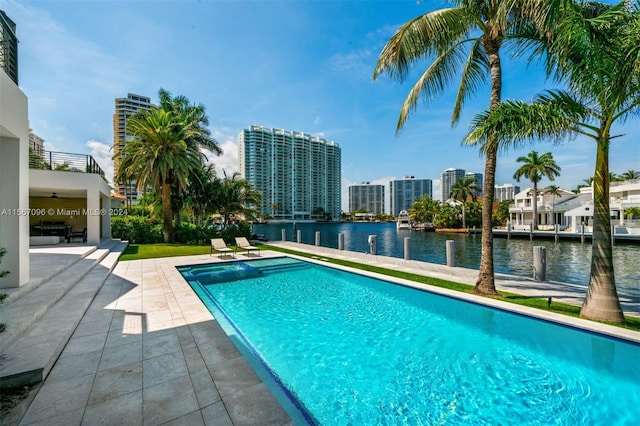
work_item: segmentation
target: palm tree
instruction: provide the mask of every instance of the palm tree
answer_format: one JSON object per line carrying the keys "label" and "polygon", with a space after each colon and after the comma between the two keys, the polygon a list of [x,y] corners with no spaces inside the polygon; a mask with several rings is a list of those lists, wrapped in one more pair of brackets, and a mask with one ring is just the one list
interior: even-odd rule
{"label": "palm tree", "polygon": [[[188,98],[184,96],[178,96],[172,97],[169,91],[162,88],[159,90],[160,108],[171,113],[178,115],[185,113],[191,115],[192,125],[198,130],[193,132],[187,140],[185,140],[190,149],[207,150],[214,155],[218,156],[222,154],[222,150],[219,146],[218,142],[212,137],[210,131],[207,127],[209,123],[205,107],[202,105],[191,104]],[[176,225],[180,223],[180,215],[185,203],[185,197],[184,193],[185,189],[177,180],[173,185],[172,189],[173,193],[172,197],[173,201],[172,206],[173,213]],[[187,182],[192,179],[198,179],[200,175],[196,174],[188,179]]]}
{"label": "palm tree", "polygon": [[640,171],[630,170],[628,170],[628,171],[620,175],[621,180],[633,180],[640,179]]}
{"label": "palm tree", "polygon": [[517,162],[525,163],[515,172],[513,177],[519,182],[521,177],[523,176],[530,180],[533,184],[532,198],[533,214],[533,229],[537,229],[538,225],[537,216],[537,195],[538,197],[537,185],[545,175],[552,181],[559,175],[560,168],[555,162],[550,151],[539,156],[537,151],[531,151],[528,155],[517,158]]}
{"label": "palm tree", "polygon": [[566,2],[555,25],[541,35],[548,49],[547,70],[567,86],[567,90],[550,91],[538,96],[531,104],[519,101],[504,102],[496,108],[475,118],[467,138],[471,142],[481,142],[499,133],[500,140],[509,140],[514,144],[546,138],[560,140],[568,136],[578,134],[593,140],[597,149],[593,182],[594,218],[590,279],[586,298],[581,310],[581,316],[592,319],[621,323],[624,319],[616,290],[612,254],[611,222],[609,208],[609,148],[615,135],[611,134],[613,125],[640,111],[640,85],[638,81],[640,66],[640,3],[632,4],[625,1],[613,6],[593,2],[582,4]]}
{"label": "palm tree", "polygon": [[[455,6],[426,13],[404,24],[387,43],[380,54],[373,76],[375,81],[383,72],[400,81],[407,79],[411,65],[432,56],[436,58],[413,86],[402,106],[397,125],[396,132],[400,131],[421,96],[428,101],[443,93],[447,85],[452,84],[460,72],[460,79],[452,116],[452,125],[458,122],[464,102],[477,92],[486,81],[490,80],[490,89],[489,109],[494,108],[501,103],[502,81],[501,48],[505,42],[517,41],[519,36],[529,33],[530,26],[523,17],[527,13],[546,14],[552,2],[520,0],[498,0],[489,2],[480,0],[455,0]],[[479,274],[475,287],[476,292],[489,295],[497,295],[494,278],[492,219],[492,206],[495,189],[495,174],[498,148],[494,137],[487,142],[483,194],[482,231],[482,249]]]}
{"label": "palm tree", "polygon": [[178,113],[155,107],[129,118],[127,125],[127,133],[134,137],[113,158],[119,165],[117,181],[125,181],[133,177],[136,179],[139,192],[148,185],[152,186],[157,193],[161,194],[163,219],[163,234],[165,242],[174,242],[172,217],[171,186],[176,182],[181,187],[186,187],[189,177],[203,165],[204,154],[186,141],[196,139],[196,134],[200,131],[199,126],[195,125],[193,115],[188,111]]}
{"label": "palm tree", "polygon": [[191,207],[196,224],[199,228],[203,227],[202,217],[215,213],[219,207],[220,180],[218,180],[212,163],[202,167],[194,173],[188,183],[185,193],[185,204]]}
{"label": "palm tree", "polygon": [[220,195],[218,211],[223,217],[223,226],[225,227],[230,223],[230,218],[236,214],[241,214],[247,216],[255,216],[259,212],[250,206],[260,206],[262,199],[262,194],[253,188],[250,182],[242,178],[238,172],[234,172],[230,178],[225,173],[220,185]]}
{"label": "palm tree", "polygon": [[461,201],[462,205],[462,227],[466,229],[466,216],[465,203],[470,196],[474,202],[477,198],[477,193],[480,189],[476,184],[474,177],[464,177],[456,181],[456,182],[451,188],[450,198],[452,198]]}
{"label": "palm tree", "polygon": [[552,195],[552,224],[554,225],[556,224],[555,211],[555,199],[556,197],[561,195],[560,189],[558,186],[554,185],[550,185],[542,191],[543,194],[547,194]]}

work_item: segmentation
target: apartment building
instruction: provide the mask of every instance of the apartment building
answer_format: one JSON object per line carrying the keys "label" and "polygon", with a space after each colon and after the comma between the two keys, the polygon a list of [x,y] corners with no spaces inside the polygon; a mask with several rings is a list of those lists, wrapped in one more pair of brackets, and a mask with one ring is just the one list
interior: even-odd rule
{"label": "apartment building", "polygon": [[[126,131],[127,122],[130,117],[144,110],[150,110],[153,105],[149,97],[129,93],[126,98],[115,98],[115,111],[113,117],[113,148],[114,154],[119,153],[124,147],[126,142],[132,138]],[[126,198],[128,204],[137,204],[138,195],[135,181],[129,181],[127,182],[114,182],[115,192]],[[114,164],[114,169],[116,176],[118,172],[118,164],[116,160]]]}
{"label": "apartment building", "polygon": [[431,179],[416,179],[415,176],[406,175],[403,180],[394,180],[390,181],[390,202],[391,214],[396,216],[403,210],[409,210],[413,203],[421,198],[425,195],[432,197],[432,191],[433,187]]}
{"label": "apartment building", "polygon": [[360,210],[363,210],[372,215],[383,214],[385,213],[384,207],[385,203],[384,194],[384,185],[375,184],[371,184],[368,182],[362,182],[361,184],[349,186],[349,212],[353,213]]}
{"label": "apartment building", "polygon": [[341,149],[335,142],[302,132],[253,125],[238,134],[239,170],[242,177],[251,183],[253,187],[264,195],[260,209],[263,214],[275,220],[291,221],[298,220],[339,220],[341,212],[340,186],[341,182]]}

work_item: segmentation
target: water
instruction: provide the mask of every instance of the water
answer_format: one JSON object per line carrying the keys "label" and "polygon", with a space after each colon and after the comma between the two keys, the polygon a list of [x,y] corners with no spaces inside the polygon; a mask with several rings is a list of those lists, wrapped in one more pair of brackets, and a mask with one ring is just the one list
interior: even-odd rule
{"label": "water", "polygon": [[[404,237],[410,237],[410,259],[439,264],[446,264],[446,240],[455,240],[455,258],[456,266],[475,269],[479,268],[481,253],[481,235],[448,234],[402,230],[396,230],[395,223],[345,223],[335,224],[313,223],[295,223],[296,230],[301,230],[302,243],[315,244],[315,231],[321,231],[321,246],[338,248],[338,233],[344,233],[344,250],[360,252],[369,252],[367,237],[371,234],[377,235],[377,254],[387,256],[400,258],[404,257]],[[587,286],[589,278],[591,253],[591,244],[564,240],[556,243],[552,240],[539,240],[494,238],[494,268],[496,272],[514,275],[531,277],[533,265],[533,246],[546,246],[547,280]],[[620,293],[640,297],[640,245],[615,243],[613,253],[617,288]],[[281,224],[253,225],[253,232],[263,234],[270,240],[281,240],[281,230],[285,228],[287,240],[293,241],[296,235],[293,231],[293,224]]]}
{"label": "water", "polygon": [[[259,273],[254,278],[208,285],[201,265],[198,273],[202,278],[190,280],[191,285],[229,334],[240,338],[262,362],[276,382],[286,389],[285,394],[298,405],[302,414],[293,418],[299,423],[316,423],[326,425],[539,424],[576,425],[635,425],[640,415],[640,345],[625,342],[345,272],[292,259],[281,258],[241,262]],[[214,276],[219,265],[211,265]]]}

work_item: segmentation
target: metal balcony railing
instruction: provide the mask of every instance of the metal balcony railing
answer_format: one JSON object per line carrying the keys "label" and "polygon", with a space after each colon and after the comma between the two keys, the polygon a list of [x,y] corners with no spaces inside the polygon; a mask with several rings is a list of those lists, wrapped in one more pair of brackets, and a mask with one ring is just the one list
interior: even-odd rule
{"label": "metal balcony railing", "polygon": [[104,178],[105,176],[104,172],[91,155],[46,151],[42,151],[38,153],[31,152],[29,156],[29,168],[36,169],[77,172],[86,173],[97,174]]}

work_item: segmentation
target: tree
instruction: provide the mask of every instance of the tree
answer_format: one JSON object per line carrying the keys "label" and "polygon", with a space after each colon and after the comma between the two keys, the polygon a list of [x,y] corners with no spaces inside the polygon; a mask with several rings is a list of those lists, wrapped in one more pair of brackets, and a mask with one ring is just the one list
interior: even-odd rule
{"label": "tree", "polygon": [[408,212],[412,220],[416,223],[433,223],[436,215],[440,209],[441,203],[437,200],[432,199],[429,195],[425,194],[418,200],[414,201]]}
{"label": "tree", "polygon": [[566,89],[550,91],[538,96],[529,104],[522,101],[507,101],[497,107],[474,118],[467,140],[473,143],[482,142],[499,134],[500,139],[515,144],[542,139],[562,140],[568,136],[582,135],[595,141],[596,155],[593,188],[594,209],[591,266],[587,295],[580,314],[584,318],[620,323],[625,321],[616,291],[612,252],[611,222],[609,207],[609,150],[613,139],[620,135],[611,135],[614,124],[640,112],[640,5],[623,2],[613,6],[592,2],[581,4],[564,1],[559,18],[539,33],[547,49],[546,62],[547,72],[565,85]]}
{"label": "tree", "polygon": [[198,120],[190,111],[176,112],[154,107],[128,119],[127,131],[133,138],[113,158],[120,164],[116,181],[126,181],[133,177],[137,182],[138,190],[142,191],[145,186],[150,185],[161,195],[163,220],[163,238],[165,242],[174,242],[172,217],[171,186],[176,183],[181,187],[186,187],[189,178],[193,172],[201,167],[204,160],[204,154],[196,147],[187,143],[201,130],[194,120]]}
{"label": "tree", "polygon": [[[189,181],[185,193],[185,204],[190,207],[193,213],[195,223],[200,230],[205,226],[202,220],[206,215],[210,215],[218,211],[220,205],[219,200],[220,189],[221,187],[219,178],[217,179],[213,165],[209,164],[200,168],[192,177]],[[196,237],[198,241],[198,234]]]}
{"label": "tree", "polygon": [[550,185],[541,192],[544,194],[552,195],[552,224],[554,225],[556,224],[555,211],[555,199],[556,197],[561,195],[560,189],[558,186],[554,185]]}
{"label": "tree", "polygon": [[628,171],[620,175],[621,180],[633,180],[640,179],[640,171],[630,170],[628,170]]}
{"label": "tree", "polygon": [[524,163],[515,173],[513,177],[519,182],[521,177],[525,177],[533,183],[532,199],[533,213],[533,229],[537,229],[538,225],[537,216],[537,199],[538,193],[537,186],[541,179],[546,176],[553,181],[559,174],[560,168],[555,162],[550,151],[539,156],[537,151],[531,151],[528,155],[517,158],[517,162]]}
{"label": "tree", "polygon": [[234,172],[232,176],[228,177],[225,172],[219,188],[220,193],[218,211],[223,217],[223,227],[227,227],[232,217],[238,214],[251,217],[257,215],[258,211],[251,206],[260,206],[262,199],[262,194],[253,188],[250,182],[242,178],[238,172]]}
{"label": "tree", "polygon": [[466,213],[465,204],[468,198],[471,197],[472,201],[476,201],[477,197],[476,194],[480,189],[475,183],[475,179],[472,177],[464,177],[456,181],[455,185],[452,185],[451,192],[449,196],[454,199],[461,201],[462,205],[462,227],[466,229]]}
{"label": "tree", "polygon": [[[453,83],[459,72],[460,78],[452,116],[452,126],[458,122],[463,104],[490,79],[489,110],[501,103],[502,81],[501,48],[505,42],[516,41],[520,35],[529,35],[530,26],[524,16],[531,12],[542,16],[549,12],[551,3],[522,0],[498,0],[489,2],[478,0],[455,0],[455,6],[426,13],[404,24],[387,43],[380,54],[373,76],[375,81],[383,72],[400,81],[407,79],[411,65],[429,57],[436,57],[411,89],[401,109],[396,130],[400,131],[420,98],[430,101],[443,92],[448,85]],[[495,175],[498,147],[495,138],[491,137],[487,143],[484,152],[486,158],[484,175],[482,225],[482,249],[479,274],[475,287],[476,292],[489,295],[498,295],[495,287],[493,257],[492,209],[495,187]]]}

